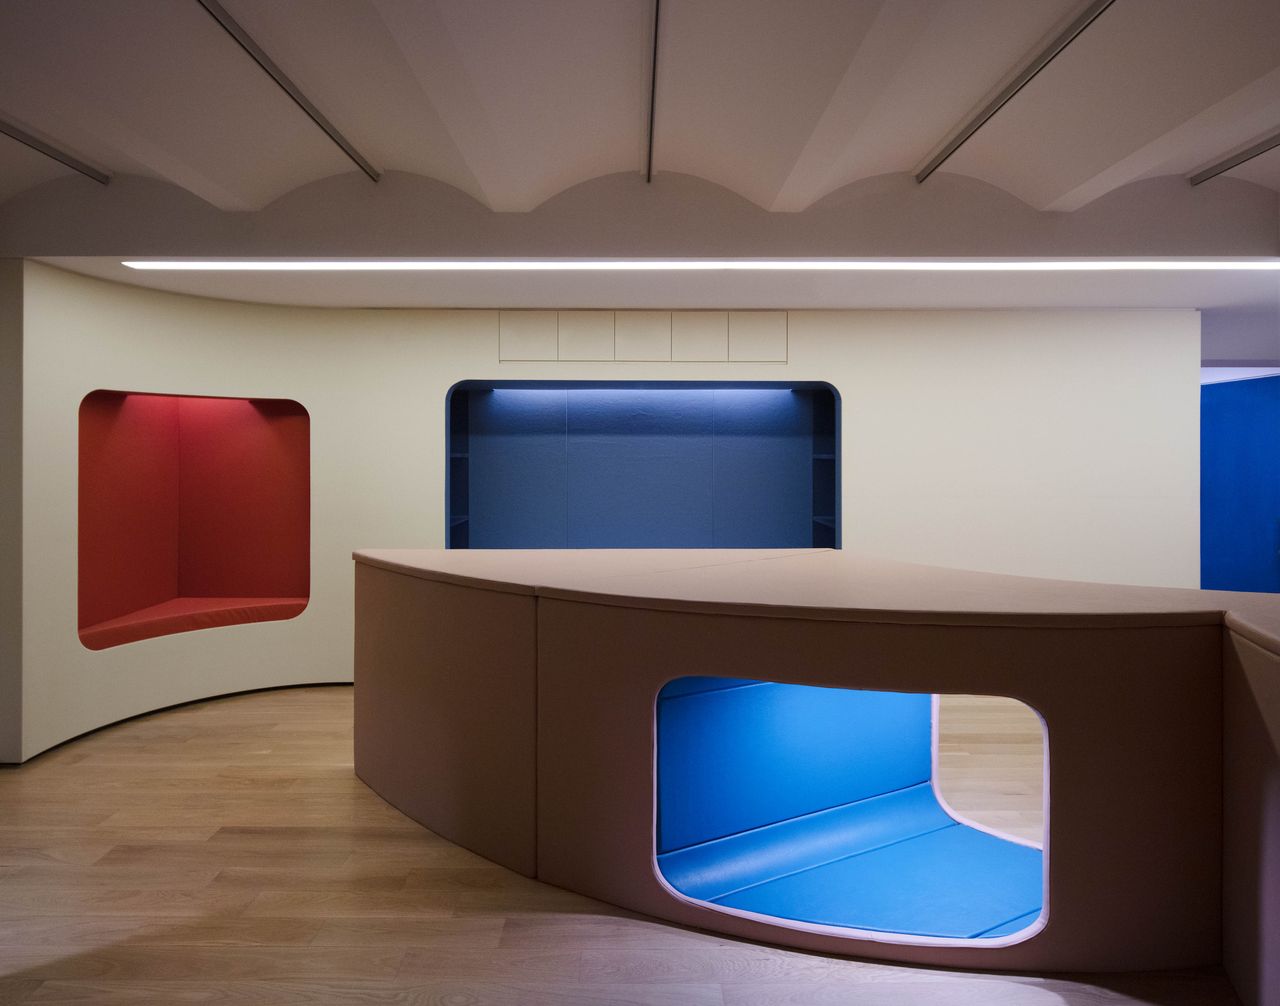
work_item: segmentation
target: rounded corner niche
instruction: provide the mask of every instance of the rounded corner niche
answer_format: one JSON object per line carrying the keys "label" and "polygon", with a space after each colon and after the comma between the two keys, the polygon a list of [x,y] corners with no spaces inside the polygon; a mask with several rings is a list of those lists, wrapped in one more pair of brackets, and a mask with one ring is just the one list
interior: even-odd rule
{"label": "rounded corner niche", "polygon": [[199,629],[293,618],[307,608],[310,592],[310,439],[308,411],[298,402],[284,399],[203,397],[97,390],[86,395],[79,408],[78,569],[78,636],[86,649],[101,650],[141,640]]}
{"label": "rounded corner niche", "polygon": [[455,383],[446,396],[448,466],[446,479],[447,543],[452,548],[840,548],[839,393],[826,382],[470,381]]}
{"label": "rounded corner niche", "polygon": [[[685,677],[670,681],[657,695],[655,870],[672,895],[704,908],[791,928],[891,943],[1004,946],[1030,939],[1047,923],[1048,890],[1043,845],[999,831],[956,813],[938,782],[938,699],[932,695],[810,686],[744,679]],[[992,696],[983,701],[1017,704],[1026,718],[1036,720],[1044,744],[1043,720],[1021,702]]]}

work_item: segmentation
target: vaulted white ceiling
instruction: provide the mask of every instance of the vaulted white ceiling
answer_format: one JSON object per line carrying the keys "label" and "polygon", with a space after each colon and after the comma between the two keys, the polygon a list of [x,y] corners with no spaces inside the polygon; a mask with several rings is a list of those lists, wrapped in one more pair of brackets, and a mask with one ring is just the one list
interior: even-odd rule
{"label": "vaulted white ceiling", "polygon": [[[243,28],[375,167],[445,181],[495,211],[529,211],[570,186],[605,175],[645,169],[654,0],[222,0]],[[1086,5],[1071,0],[663,0],[656,85],[654,170],[695,175],[730,189],[768,211],[800,211],[851,182],[886,173],[913,171]],[[5,0],[0,5],[0,117],[110,173],[167,181],[223,211],[255,211],[308,182],[359,170],[195,0]],[[1133,181],[1165,175],[1187,175],[1280,129],[1280,2],[1272,0],[1118,0],[970,139],[941,169],[996,185],[1038,210],[1074,211]],[[0,135],[0,203],[71,170]],[[1280,192],[1280,152],[1273,151],[1227,173]]]}

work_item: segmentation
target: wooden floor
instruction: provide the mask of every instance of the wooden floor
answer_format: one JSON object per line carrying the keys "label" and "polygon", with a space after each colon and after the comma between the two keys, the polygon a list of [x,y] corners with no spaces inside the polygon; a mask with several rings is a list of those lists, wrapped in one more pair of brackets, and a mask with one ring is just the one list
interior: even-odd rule
{"label": "wooden floor", "polygon": [[975,822],[1042,845],[1044,833],[1044,731],[1039,717],[1025,704],[1009,698],[985,696],[941,696],[938,718],[938,741],[937,788],[953,809]]}
{"label": "wooden floor", "polygon": [[[392,810],[352,776],[350,688],[322,687],[259,693],[196,704],[105,729],[17,767],[0,769],[0,1003],[430,1004],[434,1006],[638,1004],[669,1006],[785,1006],[791,1004],[882,1006],[1040,1006],[1130,1004],[1206,1006],[1236,1002],[1220,973],[1085,977],[990,976],[898,967],[784,951],[661,924],[513,875],[430,834]],[[989,815],[1031,830],[1039,827],[1035,722],[963,700],[944,710],[943,767],[948,796],[968,814]],[[1000,770],[1002,780],[984,792],[968,766]]]}

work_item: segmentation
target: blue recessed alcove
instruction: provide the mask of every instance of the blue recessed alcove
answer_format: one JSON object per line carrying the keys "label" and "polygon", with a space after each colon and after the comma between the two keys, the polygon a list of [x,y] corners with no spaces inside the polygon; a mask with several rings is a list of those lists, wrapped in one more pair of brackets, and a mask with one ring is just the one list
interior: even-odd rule
{"label": "blue recessed alcove", "polygon": [[466,382],[453,386],[448,397],[448,545],[454,548],[704,548],[839,547],[838,395],[829,385],[813,382]]}
{"label": "blue recessed alcove", "polygon": [[910,938],[987,941],[1013,937],[1037,923],[1045,901],[1043,853],[1039,848],[986,831],[954,816],[933,786],[934,703],[931,695],[838,689],[738,679],[684,677],[666,684],[657,699],[657,868],[668,885],[680,895],[711,908],[799,924]]}

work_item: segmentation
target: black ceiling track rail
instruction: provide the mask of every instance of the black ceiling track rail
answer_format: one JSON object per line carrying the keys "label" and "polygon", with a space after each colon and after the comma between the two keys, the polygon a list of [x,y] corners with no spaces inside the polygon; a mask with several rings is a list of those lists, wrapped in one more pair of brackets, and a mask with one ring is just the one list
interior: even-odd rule
{"label": "black ceiling track rail", "polygon": [[1196,186],[1280,146],[1280,130],[1245,149],[1227,157],[1190,176],[1189,181],[1192,186]]}
{"label": "black ceiling track rail", "polygon": [[111,175],[90,165],[71,154],[39,138],[10,122],[0,119],[0,132],[32,149],[104,185],[109,183]]}
{"label": "black ceiling track rail", "polygon": [[652,52],[648,120],[647,152],[645,176],[646,183],[652,182],[656,99],[656,80],[658,60],[660,15],[661,0],[654,0]]}
{"label": "black ceiling track rail", "polygon": [[375,183],[380,179],[380,173],[318,109],[217,0],[196,0],[243,49],[332,141]]}
{"label": "black ceiling track rail", "polygon": [[915,175],[916,183],[922,183],[948,159],[989,120],[1041,72],[1113,4],[1116,0],[1094,0],[979,111],[952,134],[943,146]]}

